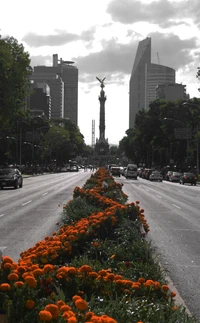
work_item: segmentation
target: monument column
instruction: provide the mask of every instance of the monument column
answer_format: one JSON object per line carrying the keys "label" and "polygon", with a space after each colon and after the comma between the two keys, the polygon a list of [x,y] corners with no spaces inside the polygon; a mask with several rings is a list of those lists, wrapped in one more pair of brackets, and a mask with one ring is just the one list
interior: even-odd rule
{"label": "monument column", "polygon": [[99,99],[100,103],[100,115],[99,132],[99,138],[100,140],[104,140],[105,138],[105,104],[106,98],[104,90],[102,89],[100,93]]}

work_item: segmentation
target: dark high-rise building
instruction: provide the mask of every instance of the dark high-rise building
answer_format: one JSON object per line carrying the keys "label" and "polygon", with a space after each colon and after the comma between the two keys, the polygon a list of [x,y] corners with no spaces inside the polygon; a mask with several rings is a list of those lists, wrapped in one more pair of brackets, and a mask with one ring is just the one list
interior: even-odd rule
{"label": "dark high-rise building", "polygon": [[53,67],[56,68],[60,68],[62,81],[64,82],[64,118],[69,118],[73,123],[77,125],[78,123],[78,69],[75,65],[74,67],[74,62],[70,61],[64,61],[61,57],[59,61],[58,59],[58,55],[54,53],[53,58]]}
{"label": "dark high-rise building", "polygon": [[73,66],[74,62],[70,61],[59,60],[57,54],[53,54],[53,66],[35,66],[31,77],[29,78],[36,83],[41,82],[47,83],[50,87],[51,103],[51,118],[65,118],[70,119],[73,123],[77,125],[78,121],[78,71],[77,67]]}
{"label": "dark high-rise building", "polygon": [[134,128],[136,114],[143,109],[148,110],[150,102],[154,101],[156,98],[156,87],[161,84],[175,84],[175,70],[172,68],[158,64],[151,63],[151,38],[147,38],[140,42],[138,46],[132,71],[129,86],[129,128]]}
{"label": "dark high-rise building", "polygon": [[50,89],[47,83],[34,83],[32,84],[31,85],[31,89],[30,104],[29,108],[34,112],[35,111],[43,111],[44,114],[47,119],[50,119],[51,117],[51,104]]}

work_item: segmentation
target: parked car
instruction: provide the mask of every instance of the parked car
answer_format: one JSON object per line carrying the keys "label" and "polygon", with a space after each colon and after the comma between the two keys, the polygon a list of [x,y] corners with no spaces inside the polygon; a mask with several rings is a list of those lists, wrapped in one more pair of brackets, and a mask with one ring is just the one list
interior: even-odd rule
{"label": "parked car", "polygon": [[180,180],[181,175],[182,177],[182,173],[178,172],[173,172],[169,177],[169,181],[174,182],[179,182]]}
{"label": "parked car", "polygon": [[127,168],[128,167],[123,167],[123,170],[121,172],[122,176],[125,176],[125,172]]}
{"label": "parked car", "polygon": [[190,183],[192,185],[196,185],[197,178],[195,174],[187,172],[185,172],[180,178],[180,179],[179,183],[184,185],[186,183]]}
{"label": "parked car", "polygon": [[111,175],[114,175],[115,177],[115,175],[120,177],[121,173],[121,171],[120,167],[116,166],[112,166],[110,169]]}
{"label": "parked car", "polygon": [[151,172],[149,176],[149,180],[152,181],[158,181],[162,182],[163,178],[163,176],[161,172],[159,171],[154,170],[154,171]]}
{"label": "parked car", "polygon": [[168,171],[165,176],[165,180],[169,181],[170,179],[171,174],[172,176],[173,171]]}
{"label": "parked car", "polygon": [[15,189],[20,188],[22,188],[23,184],[23,178],[20,171],[16,168],[11,168],[11,167],[9,168],[4,168],[0,169],[0,188],[2,189],[5,187],[14,187]]}

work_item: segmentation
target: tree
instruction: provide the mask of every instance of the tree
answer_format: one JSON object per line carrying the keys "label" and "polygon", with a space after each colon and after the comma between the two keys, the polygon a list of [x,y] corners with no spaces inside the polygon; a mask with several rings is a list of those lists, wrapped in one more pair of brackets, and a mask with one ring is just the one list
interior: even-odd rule
{"label": "tree", "polygon": [[0,99],[0,128],[2,132],[6,132],[12,125],[14,116],[20,109],[24,109],[25,105],[25,101],[28,93],[28,77],[31,73],[30,60],[29,53],[25,52],[22,44],[18,44],[18,41],[12,37],[2,38],[0,37]]}

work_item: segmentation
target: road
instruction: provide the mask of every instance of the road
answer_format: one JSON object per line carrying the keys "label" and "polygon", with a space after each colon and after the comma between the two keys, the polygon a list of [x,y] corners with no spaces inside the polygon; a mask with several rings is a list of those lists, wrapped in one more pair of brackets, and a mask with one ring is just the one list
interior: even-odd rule
{"label": "road", "polygon": [[50,235],[59,227],[55,224],[60,221],[62,212],[63,205],[72,198],[73,191],[76,186],[82,186],[90,176],[90,172],[79,171],[81,172],[78,172],[51,174],[40,176],[35,176],[27,178],[24,178],[23,188],[19,189],[5,188],[0,191],[0,249],[4,255],[7,255],[11,257],[16,261],[20,258],[20,253],[35,245],[36,242],[43,240],[45,236]]}
{"label": "road", "polygon": [[[123,190],[129,197],[128,202],[139,200],[141,208],[144,208],[146,218],[150,227],[148,238],[156,249],[156,253],[160,262],[182,297],[191,313],[200,319],[200,253],[199,249],[200,245],[200,185],[193,186],[167,182],[151,182],[144,179],[133,180],[122,177],[115,177],[116,182],[124,183]],[[60,221],[62,212],[62,206],[68,202],[72,197],[75,186],[82,186],[91,175],[91,172],[81,171],[77,173],[64,173],[44,175],[25,178],[23,188],[18,190],[10,189],[5,189],[0,192],[0,248],[4,254],[11,256],[16,261],[18,260],[21,252],[31,247],[48,235],[55,231],[59,227],[55,224]]]}
{"label": "road", "polygon": [[190,312],[197,317],[200,318],[200,226],[200,185],[194,186],[168,182],[153,182],[140,178],[137,180],[128,180],[123,177],[115,180],[124,183],[123,190],[129,197],[128,202],[139,200],[141,207],[145,210],[144,214],[150,227],[150,231],[147,238],[152,241],[152,245],[156,248],[156,252],[158,258],[167,274],[173,282],[187,306]]}

